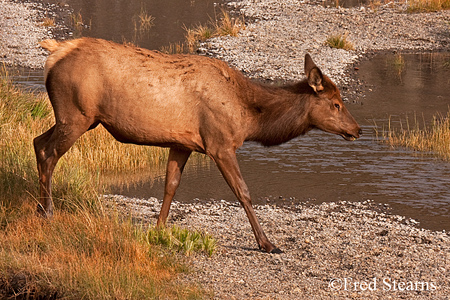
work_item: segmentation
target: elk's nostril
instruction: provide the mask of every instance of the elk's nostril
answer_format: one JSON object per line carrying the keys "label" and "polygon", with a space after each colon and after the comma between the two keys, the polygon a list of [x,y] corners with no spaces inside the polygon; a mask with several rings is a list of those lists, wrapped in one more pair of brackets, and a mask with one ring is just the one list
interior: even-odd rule
{"label": "elk's nostril", "polygon": [[360,130],[359,128],[358,134],[362,135],[361,134],[363,133],[361,128]]}

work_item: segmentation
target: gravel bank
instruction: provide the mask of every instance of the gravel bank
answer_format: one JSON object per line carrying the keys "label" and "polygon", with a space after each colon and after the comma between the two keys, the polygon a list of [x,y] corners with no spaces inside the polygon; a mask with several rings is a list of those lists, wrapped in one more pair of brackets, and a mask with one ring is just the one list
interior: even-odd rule
{"label": "gravel bank", "polygon": [[[303,63],[305,53],[310,53],[312,57],[328,76],[341,86],[351,83],[351,79],[344,74],[348,67],[369,52],[383,50],[403,50],[424,51],[449,49],[450,41],[450,11],[414,14],[405,13],[403,6],[395,5],[380,6],[375,9],[365,8],[327,8],[317,5],[313,5],[297,0],[243,0],[229,3],[230,7],[244,16],[248,23],[245,29],[241,31],[238,37],[221,37],[213,39],[202,45],[204,51],[209,55],[223,59],[252,77],[269,79],[297,80],[303,78]],[[348,39],[354,44],[355,50],[349,51],[331,48],[325,45],[327,37],[338,34],[348,34]]]}
{"label": "gravel bank", "polygon": [[[65,9],[54,5],[47,5],[42,3],[22,2],[14,2],[6,0],[0,0],[0,61],[10,66],[12,65],[21,66],[32,68],[43,68],[45,62],[48,55],[48,53],[37,44],[44,39],[53,38],[63,31],[68,31],[67,27],[61,23],[60,13]],[[51,26],[44,26],[44,18],[55,19],[55,24]]]}
{"label": "gravel bank", "polygon": [[[194,272],[185,276],[181,281],[198,281],[205,289],[213,291],[213,299],[449,299],[450,291],[450,237],[445,233],[418,229],[414,220],[389,214],[387,207],[369,201],[354,203],[345,202],[316,205],[299,204],[284,208],[269,205],[255,206],[255,210],[269,238],[285,252],[278,255],[269,255],[258,250],[247,217],[238,203],[221,201],[186,204],[174,202],[171,209],[169,223],[184,227],[206,231],[218,239],[217,251],[211,258],[200,254],[194,256],[189,260]],[[131,199],[116,195],[105,197],[107,203],[155,225],[161,204],[156,198],[144,199]]]}

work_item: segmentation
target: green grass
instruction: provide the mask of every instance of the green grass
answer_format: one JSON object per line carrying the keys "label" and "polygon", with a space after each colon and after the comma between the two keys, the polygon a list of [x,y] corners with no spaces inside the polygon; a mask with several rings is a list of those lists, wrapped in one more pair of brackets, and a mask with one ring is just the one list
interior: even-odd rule
{"label": "green grass", "polygon": [[403,146],[418,151],[430,152],[445,160],[450,160],[450,110],[446,116],[436,115],[429,126],[420,126],[416,118],[414,118],[414,123],[410,124],[408,117],[405,122],[401,122],[401,129],[392,129],[390,125],[387,131],[383,133],[383,138],[385,142],[392,146]]}
{"label": "green grass", "polygon": [[147,233],[146,238],[150,244],[163,245],[170,249],[174,249],[187,255],[189,255],[195,252],[203,252],[211,256],[215,250],[216,240],[207,234],[197,231],[192,231],[174,226],[171,228],[150,228]]}
{"label": "green grass", "polygon": [[[138,173],[143,170],[147,170],[146,176],[153,176],[164,169],[167,151],[157,148],[121,144],[117,142],[103,129],[99,128],[84,135],[61,159],[55,170],[53,178],[53,191],[56,210],[53,221],[48,221],[35,215],[38,191],[38,177],[32,141],[34,137],[44,132],[54,124],[53,113],[45,94],[37,95],[25,92],[12,85],[4,71],[0,79],[0,293],[0,299],[48,299],[52,297],[67,299],[200,299],[206,293],[195,284],[182,286],[175,282],[178,273],[189,271],[178,252],[189,254],[196,250],[211,255],[214,250],[215,241],[211,237],[182,229],[168,229],[182,234],[174,234],[172,246],[152,240],[152,230],[146,230],[104,209],[103,204],[99,199],[99,194],[108,189],[108,184],[115,184],[119,181],[130,181],[134,178],[133,169]],[[203,162],[203,155],[193,159]]]}
{"label": "green grass", "polygon": [[348,38],[347,34],[341,35],[343,34],[335,34],[337,35],[332,35],[327,38],[325,44],[332,48],[334,48],[348,50],[354,50],[354,46],[348,39]]}

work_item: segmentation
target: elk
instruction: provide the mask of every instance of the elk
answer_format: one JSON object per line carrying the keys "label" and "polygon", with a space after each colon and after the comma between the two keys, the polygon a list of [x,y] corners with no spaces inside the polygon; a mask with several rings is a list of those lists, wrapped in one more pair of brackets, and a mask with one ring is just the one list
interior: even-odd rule
{"label": "elk", "polygon": [[265,146],[273,146],[286,142],[315,128],[342,136],[345,140],[355,140],[361,133],[360,127],[345,107],[337,87],[315,64],[309,54],[305,55],[304,67],[306,79],[294,84],[278,87],[253,82],[221,60],[195,55],[169,55],[132,46],[118,44],[100,39],[83,38],[62,42],[47,39],[40,45],[51,52],[45,64],[45,84],[54,112],[56,124],[47,131],[34,139],[40,188],[38,212],[50,219],[54,213],[51,192],[51,179],[54,168],[60,158],[82,134],[101,124],[120,142],[165,147],[169,147],[163,202],[156,226],[165,226],[171,203],[179,183],[186,162],[193,151],[207,154],[214,162],[246,212],[259,248],[269,253],[281,253],[280,249],[270,242],[258,221],[252,206],[249,190],[241,174],[236,156],[236,150],[246,141],[256,141]]}

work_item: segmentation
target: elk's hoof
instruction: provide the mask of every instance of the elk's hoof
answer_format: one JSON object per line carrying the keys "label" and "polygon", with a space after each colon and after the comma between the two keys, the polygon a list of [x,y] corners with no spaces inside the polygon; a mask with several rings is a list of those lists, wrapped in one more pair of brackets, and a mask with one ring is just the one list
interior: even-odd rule
{"label": "elk's hoof", "polygon": [[268,253],[273,254],[279,254],[284,253],[283,251],[276,247],[274,248]]}
{"label": "elk's hoof", "polygon": [[38,204],[37,207],[36,214],[41,217],[45,218],[50,219],[53,217],[53,210],[46,211],[42,204]]}

